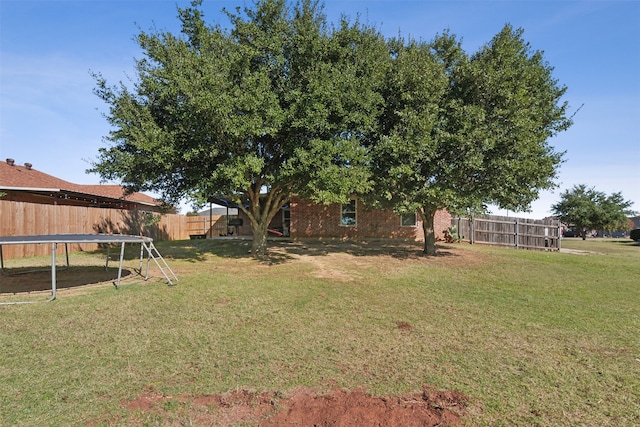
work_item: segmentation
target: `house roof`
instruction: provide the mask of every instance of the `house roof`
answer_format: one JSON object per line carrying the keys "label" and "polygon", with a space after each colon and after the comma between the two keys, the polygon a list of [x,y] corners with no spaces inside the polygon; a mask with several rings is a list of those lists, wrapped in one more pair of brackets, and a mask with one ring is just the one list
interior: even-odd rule
{"label": "house roof", "polygon": [[68,192],[119,200],[124,200],[143,204],[156,206],[161,205],[161,202],[145,194],[136,192],[126,196],[123,186],[117,185],[89,185],[75,184],[55,177],[34,169],[31,164],[27,163],[22,166],[16,164],[10,158],[5,161],[0,161],[0,190],[9,190],[39,192]]}

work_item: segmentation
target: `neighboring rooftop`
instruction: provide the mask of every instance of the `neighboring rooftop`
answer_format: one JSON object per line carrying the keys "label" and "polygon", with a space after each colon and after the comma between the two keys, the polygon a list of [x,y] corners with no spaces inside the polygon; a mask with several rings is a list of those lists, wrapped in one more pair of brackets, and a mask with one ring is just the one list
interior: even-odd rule
{"label": "neighboring rooftop", "polygon": [[21,165],[16,164],[15,160],[10,158],[0,162],[0,191],[7,193],[7,200],[28,201],[37,203],[58,204],[87,205],[105,207],[135,209],[141,205],[147,207],[160,207],[162,203],[150,196],[137,192],[127,195],[123,187],[119,185],[86,185],[72,183],[55,177],[34,169],[32,164],[28,163]]}

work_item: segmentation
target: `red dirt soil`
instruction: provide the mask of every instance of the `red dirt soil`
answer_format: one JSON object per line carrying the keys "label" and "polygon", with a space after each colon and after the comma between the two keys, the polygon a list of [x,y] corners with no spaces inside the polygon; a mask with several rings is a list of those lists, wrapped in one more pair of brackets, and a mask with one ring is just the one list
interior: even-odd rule
{"label": "red dirt soil", "polygon": [[165,412],[167,402],[173,401],[179,403],[183,422],[185,413],[194,425],[217,426],[240,425],[252,425],[264,427],[285,426],[334,426],[338,427],[365,426],[424,426],[428,427],[443,426],[461,426],[468,399],[463,394],[451,391],[437,391],[426,386],[422,391],[405,395],[401,397],[376,397],[368,395],[364,390],[345,391],[335,390],[327,394],[319,395],[309,388],[299,388],[286,398],[273,392],[257,393],[245,390],[216,395],[194,397],[184,396],[164,396],[156,395],[150,390],[133,400],[122,403],[130,412],[129,425],[140,425],[142,419],[152,415],[165,419],[165,425],[172,425],[170,412]]}

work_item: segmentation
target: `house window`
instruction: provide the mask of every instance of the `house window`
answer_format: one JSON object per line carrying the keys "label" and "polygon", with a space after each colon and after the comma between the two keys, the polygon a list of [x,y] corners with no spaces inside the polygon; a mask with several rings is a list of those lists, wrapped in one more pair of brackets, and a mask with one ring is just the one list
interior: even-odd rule
{"label": "house window", "polygon": [[416,226],[417,222],[416,214],[417,213],[414,212],[410,213],[405,213],[401,214],[400,218],[401,222],[401,227],[412,227]]}
{"label": "house window", "polygon": [[346,204],[342,204],[341,215],[341,226],[356,226],[356,200],[352,199]]}

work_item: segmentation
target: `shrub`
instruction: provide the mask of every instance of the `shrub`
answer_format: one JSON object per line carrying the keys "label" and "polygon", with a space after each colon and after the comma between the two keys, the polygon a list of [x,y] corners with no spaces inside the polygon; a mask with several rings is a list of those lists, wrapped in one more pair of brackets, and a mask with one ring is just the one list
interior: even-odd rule
{"label": "shrub", "polygon": [[459,243],[461,239],[462,238],[458,235],[457,228],[455,225],[451,225],[446,231],[445,229],[445,241],[448,243],[452,243],[456,242]]}
{"label": "shrub", "polygon": [[630,232],[630,238],[635,241],[640,241],[640,229],[635,229]]}

